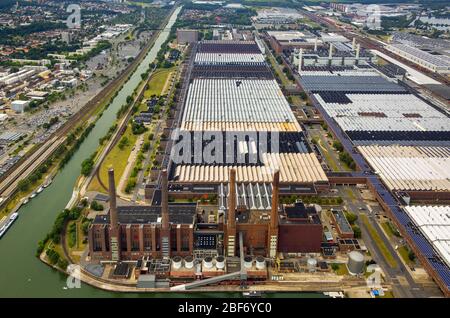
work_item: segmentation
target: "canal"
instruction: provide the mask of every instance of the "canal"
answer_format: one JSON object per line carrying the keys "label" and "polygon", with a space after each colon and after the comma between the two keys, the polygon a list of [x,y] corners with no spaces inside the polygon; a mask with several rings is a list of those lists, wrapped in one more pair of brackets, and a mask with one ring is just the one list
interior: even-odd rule
{"label": "canal", "polygon": [[[67,289],[66,284],[66,276],[41,262],[35,255],[38,241],[44,238],[51,228],[58,213],[63,210],[70,199],[74,185],[80,173],[81,162],[93,153],[97,149],[99,137],[104,136],[116,118],[116,113],[121,106],[126,103],[126,97],[131,94],[141,80],[141,74],[147,70],[149,65],[155,58],[162,45],[168,37],[172,26],[176,20],[181,8],[178,8],[172,15],[167,25],[156,40],[153,46],[130,79],[124,86],[97,122],[94,128],[71,159],[55,177],[52,184],[18,211],[20,215],[15,223],[0,241],[0,297],[125,297],[239,297],[240,293],[177,294],[159,293],[134,294],[130,293],[117,293],[100,290],[83,283],[80,288]],[[315,293],[288,293],[286,294],[268,294],[267,297],[278,297],[282,296],[295,297],[325,297],[321,294]]]}

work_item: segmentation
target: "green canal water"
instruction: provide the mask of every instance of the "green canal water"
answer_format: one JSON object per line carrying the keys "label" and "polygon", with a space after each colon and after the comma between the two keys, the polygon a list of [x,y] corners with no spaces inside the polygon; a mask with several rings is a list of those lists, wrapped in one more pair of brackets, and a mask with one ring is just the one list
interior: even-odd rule
{"label": "green canal water", "polygon": [[[0,241],[0,297],[114,297],[118,298],[131,297],[240,297],[240,293],[177,294],[159,293],[117,293],[100,290],[82,283],[81,288],[66,289],[66,276],[42,263],[35,256],[37,244],[50,230],[57,215],[66,205],[70,199],[75,182],[80,173],[81,162],[94,152],[98,145],[98,139],[105,134],[115,119],[117,110],[126,102],[126,97],[131,94],[141,80],[141,74],[147,70],[149,63],[153,61],[161,46],[168,37],[170,29],[175,22],[181,8],[178,8],[171,17],[166,27],[160,34],[151,50],[135,72],[97,122],[95,127],[68,163],[55,177],[52,184],[40,194],[19,210],[20,216],[4,237]],[[267,297],[323,297],[323,295],[314,293],[288,293],[284,294],[268,294]]]}

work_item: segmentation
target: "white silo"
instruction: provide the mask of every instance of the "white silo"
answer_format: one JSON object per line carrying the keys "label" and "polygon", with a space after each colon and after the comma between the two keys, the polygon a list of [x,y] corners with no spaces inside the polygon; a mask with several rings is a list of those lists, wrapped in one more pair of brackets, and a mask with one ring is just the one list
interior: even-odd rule
{"label": "white silo", "polygon": [[308,258],[307,261],[307,268],[309,272],[315,272],[316,270],[317,264],[317,260],[314,258]]}
{"label": "white silo", "polygon": [[192,256],[188,256],[184,258],[184,265],[186,269],[192,269],[194,265],[193,258]]}
{"label": "white silo", "polygon": [[253,260],[251,256],[245,256],[244,261],[244,266],[247,270],[248,269],[252,268],[253,262]]}
{"label": "white silo", "polygon": [[213,266],[212,259],[213,258],[208,256],[203,259],[203,268],[206,269],[211,269]]}
{"label": "white silo", "polygon": [[175,256],[172,260],[172,268],[175,269],[180,269],[182,265],[182,258],[179,256]]}
{"label": "white silo", "polygon": [[216,268],[220,270],[223,270],[225,267],[225,260],[224,256],[217,256],[216,259]]}
{"label": "white silo", "polygon": [[256,259],[256,268],[259,270],[264,270],[266,268],[266,264],[265,259],[263,256],[258,256]]}
{"label": "white silo", "polygon": [[355,251],[349,252],[347,266],[348,270],[351,275],[357,275],[362,273],[364,268],[364,255],[359,252]]}

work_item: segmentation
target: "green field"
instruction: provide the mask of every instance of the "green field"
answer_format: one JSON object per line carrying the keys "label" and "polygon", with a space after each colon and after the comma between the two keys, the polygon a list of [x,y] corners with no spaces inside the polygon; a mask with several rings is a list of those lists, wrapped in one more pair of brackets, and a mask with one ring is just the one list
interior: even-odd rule
{"label": "green field", "polygon": [[169,69],[164,69],[155,71],[155,72],[152,76],[149,82],[149,89],[147,89],[144,93],[144,98],[148,99],[149,98],[153,95],[163,95],[167,92],[163,92],[164,87],[167,86],[166,83],[168,79],[170,74],[174,71],[174,67]]}

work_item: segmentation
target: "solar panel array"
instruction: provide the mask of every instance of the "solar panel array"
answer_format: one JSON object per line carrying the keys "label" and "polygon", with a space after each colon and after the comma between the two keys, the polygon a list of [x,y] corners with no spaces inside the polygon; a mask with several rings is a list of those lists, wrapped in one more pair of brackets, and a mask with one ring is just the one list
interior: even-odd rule
{"label": "solar panel array", "polygon": [[400,93],[355,93],[335,91],[322,91],[313,95],[329,116],[333,118],[355,144],[368,144],[381,141],[385,144],[391,144],[395,143],[412,144],[417,141],[424,145],[428,141],[438,145],[450,145],[450,119],[447,115],[431,106],[414,95],[406,92]]}
{"label": "solar panel array", "polygon": [[450,206],[406,206],[405,210],[425,237],[431,242],[434,248],[448,266],[450,266]]}
{"label": "solar panel array", "polygon": [[260,53],[252,54],[224,53],[197,53],[195,57],[195,63],[198,64],[216,65],[225,64],[238,64],[257,65],[264,64],[265,60],[264,56]]}
{"label": "solar panel array", "polygon": [[300,77],[303,86],[306,90],[311,92],[328,91],[340,91],[363,92],[403,92],[406,90],[395,83],[387,81],[387,80],[380,76],[320,76],[308,75]]}

